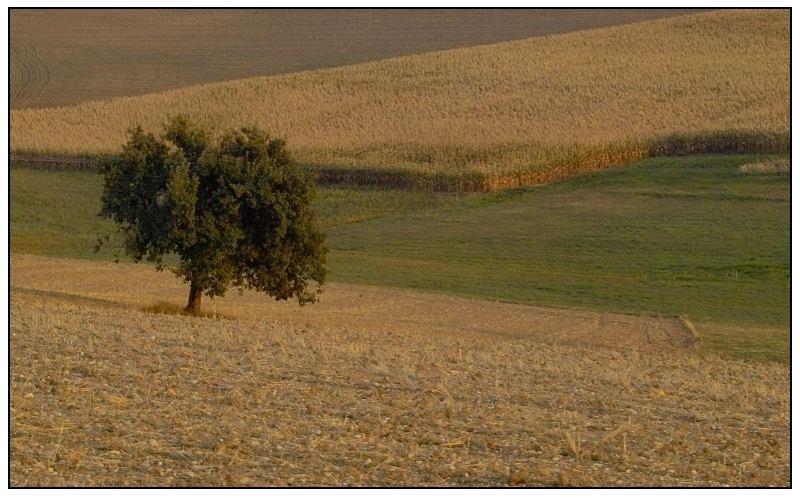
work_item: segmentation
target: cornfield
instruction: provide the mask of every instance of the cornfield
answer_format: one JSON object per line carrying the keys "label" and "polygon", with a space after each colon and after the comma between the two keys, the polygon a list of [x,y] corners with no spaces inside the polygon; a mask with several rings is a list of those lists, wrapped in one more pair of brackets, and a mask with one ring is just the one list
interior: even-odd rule
{"label": "cornfield", "polygon": [[389,59],[339,68],[197,86],[149,95],[85,103],[70,107],[19,110],[11,112],[12,148],[15,159],[35,163],[38,158],[83,157],[116,152],[124,141],[126,130],[137,123],[156,131],[170,115],[183,113],[219,130],[253,123],[287,139],[299,161],[318,173],[321,182],[375,184],[439,190],[491,190],[550,181],[579,172],[605,168],[651,155],[715,152],[785,152],[789,144],[789,27],[787,10],[726,10],[628,25]]}

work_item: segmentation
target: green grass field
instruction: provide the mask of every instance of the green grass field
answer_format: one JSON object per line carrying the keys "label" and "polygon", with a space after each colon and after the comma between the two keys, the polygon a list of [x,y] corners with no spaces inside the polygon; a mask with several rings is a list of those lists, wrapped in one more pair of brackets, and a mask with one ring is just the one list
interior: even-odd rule
{"label": "green grass field", "polygon": [[[790,270],[789,175],[740,173],[739,166],[757,158],[731,155],[659,158],[550,185],[491,194],[461,196],[416,192],[346,189],[320,189],[318,205],[331,249],[330,264],[332,280],[423,289],[437,292],[551,306],[665,315],[687,315],[699,330],[703,349],[735,357],[786,361],[788,353]],[[11,170],[11,251],[85,258],[113,258],[112,248],[95,255],[91,249],[98,235],[112,228],[94,215],[98,208],[101,177],[95,173]]]}
{"label": "green grass field", "polygon": [[[752,159],[742,156],[700,156],[646,160],[632,166],[542,187],[469,198],[457,207],[407,216],[388,217],[329,231],[334,278],[346,281],[417,288],[517,302],[665,315],[686,314],[699,328],[703,347],[743,358],[754,357],[785,360],[788,350],[790,232],[788,176],[772,175],[742,176],[737,166]],[[756,341],[735,326],[763,326]]]}
{"label": "green grass field", "polygon": [[543,187],[472,198],[451,209],[378,219],[371,222],[330,230],[329,237],[335,250],[332,265],[337,279],[422,288],[522,302],[601,308],[612,307],[620,311],[672,314],[683,313],[702,319],[780,323],[788,317],[789,184],[786,176],[742,176],[737,169],[743,158],[713,156],[676,159],[652,159],[633,166]]}
{"label": "green grass field", "polygon": [[[11,248],[12,252],[91,259],[113,259],[122,245],[115,237],[113,223],[98,217],[102,187],[102,175],[92,172],[39,170],[15,168],[11,170],[11,199],[12,235]],[[319,188],[316,205],[322,226],[326,228],[356,223],[378,217],[452,205],[465,198],[465,194],[437,194],[430,192],[394,190],[375,190],[355,188]],[[95,253],[94,248],[98,238],[105,234],[111,234],[112,244]]]}

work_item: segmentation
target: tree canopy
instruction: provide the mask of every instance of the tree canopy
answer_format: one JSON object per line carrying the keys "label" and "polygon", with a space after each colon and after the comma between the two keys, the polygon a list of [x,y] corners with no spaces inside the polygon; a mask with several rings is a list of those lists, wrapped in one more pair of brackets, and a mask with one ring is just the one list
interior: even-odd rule
{"label": "tree canopy", "polygon": [[167,254],[177,254],[180,263],[169,268],[190,284],[189,311],[199,311],[202,295],[221,296],[232,286],[265,292],[277,299],[297,298],[301,304],[315,301],[326,276],[325,263],[327,250],[312,207],[315,190],[314,182],[292,161],[283,140],[273,139],[257,128],[247,127],[225,133],[216,141],[205,129],[180,116],[169,121],[160,137],[139,127],[132,129],[122,152],[105,163],[101,215],[119,223],[124,236],[124,250],[137,261],[145,259],[156,263],[157,270],[164,269]]}

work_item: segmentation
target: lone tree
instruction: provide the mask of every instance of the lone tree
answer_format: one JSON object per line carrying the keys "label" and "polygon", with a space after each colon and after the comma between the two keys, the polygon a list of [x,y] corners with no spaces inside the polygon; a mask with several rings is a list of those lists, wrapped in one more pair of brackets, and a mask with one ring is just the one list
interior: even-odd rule
{"label": "lone tree", "polygon": [[[105,181],[100,214],[120,224],[124,237],[124,248],[137,262],[146,259],[155,263],[158,270],[164,270],[164,256],[175,253],[181,261],[171,270],[191,285],[186,311],[199,313],[203,294],[221,297],[230,286],[261,291],[281,300],[296,298],[302,304],[315,301],[326,276],[324,238],[317,226],[311,204],[315,191],[313,182],[293,163],[282,140],[275,140],[256,128],[243,128],[225,134],[216,142],[206,130],[179,116],[169,121],[161,138],[138,127],[131,130],[123,152],[104,164]],[[316,281],[316,286],[309,290],[309,281]]]}

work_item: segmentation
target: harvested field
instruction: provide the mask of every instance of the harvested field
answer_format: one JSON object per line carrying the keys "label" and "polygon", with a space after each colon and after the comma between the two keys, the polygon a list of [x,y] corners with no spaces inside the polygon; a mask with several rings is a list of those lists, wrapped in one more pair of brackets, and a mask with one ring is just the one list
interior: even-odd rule
{"label": "harvested field", "polygon": [[[581,27],[621,24],[641,11],[524,11],[485,11],[462,22],[463,11],[325,11],[13,10],[11,21],[10,90],[11,110],[9,213],[9,484],[14,487],[131,486],[548,486],[787,487],[791,486],[791,234],[789,134],[789,9],[716,11],[623,25],[570,33]],[[120,149],[126,127],[140,123],[152,131],[177,112],[219,129],[257,124],[288,140],[295,156],[326,186],[312,202],[328,247],[329,279],[317,304],[305,306],[231,288],[225,298],[204,298],[202,314],[186,315],[187,283],[148,264],[127,263],[110,221],[97,218],[102,177],[96,170],[99,159]],[[289,217],[253,208],[255,197],[283,203],[259,170],[241,171],[258,185],[219,184],[220,225],[242,220],[299,240],[311,232],[286,225]],[[214,221],[194,207],[183,169],[166,192],[153,192],[180,246],[210,238],[221,254],[237,244],[236,230],[206,230]],[[518,29],[541,37],[366,62],[360,61],[514,35]],[[257,278],[268,285],[295,270],[279,264]],[[303,69],[311,70],[218,83],[222,79]],[[53,97],[79,105],[37,108]],[[209,283],[194,269],[194,290]],[[154,165],[163,179],[173,161]],[[630,167],[581,175],[628,162]],[[226,264],[224,274],[249,270]],[[98,236],[108,242],[91,253]]]}
{"label": "harvested field", "polygon": [[[692,348],[691,338],[674,317],[664,318],[586,311],[564,310],[452,297],[443,295],[359,285],[328,284],[320,302],[312,306],[300,307],[294,302],[278,302],[256,293],[230,291],[226,297],[206,303],[206,312],[230,318],[256,318],[327,328],[343,328],[361,331],[401,331],[412,329],[427,333],[459,333],[532,338],[539,341],[563,344],[588,344],[626,349],[684,353]],[[156,273],[151,265],[120,264],[14,254],[12,258],[12,285],[15,292],[75,303],[174,311],[182,308],[189,287],[169,272]]]}
{"label": "harvested field", "polygon": [[49,84],[51,77],[50,69],[41,59],[34,45],[27,43],[15,43],[10,52],[11,76],[11,102],[19,106],[23,106],[36,100]]}
{"label": "harvested field", "polygon": [[664,153],[731,152],[781,152],[788,149],[789,27],[787,10],[725,10],[606,28],[397,58],[337,68],[199,86],[155,94],[58,108],[14,110],[11,115],[13,152],[20,157],[113,153],[121,147],[126,129],[137,123],[156,131],[170,114],[185,113],[209,125],[225,128],[253,122],[288,140],[299,161],[320,169],[323,181],[400,186],[441,190],[492,190],[544,182]]}
{"label": "harvested field", "polygon": [[[516,9],[509,10],[387,9],[305,9],[301,10],[279,9],[189,9],[156,10],[152,9],[11,9],[12,63],[12,91],[11,104],[13,108],[69,105],[85,101],[144,94],[196,84],[324,68],[408,54],[517,39],[628,23],[677,15],[695,11],[691,9]],[[45,90],[39,83],[42,79],[29,77],[31,67],[44,67],[54,76]]]}
{"label": "harvested field", "polygon": [[[11,337],[11,484],[15,486],[323,485],[712,486],[787,486],[789,482],[789,395],[787,366],[774,363],[750,363],[698,357],[673,347],[634,349],[582,344],[550,335],[544,342],[534,334],[497,334],[421,325],[412,318],[437,314],[442,302],[409,301],[408,295],[378,291],[380,304],[374,308],[376,295],[359,296],[372,317],[372,327],[362,327],[356,319],[317,320],[323,314],[334,315],[333,306],[299,316],[234,298],[240,308],[256,312],[240,318],[194,318],[142,312],[120,304],[83,296],[114,296],[110,286],[86,272],[76,298],[53,291],[22,291],[18,287],[38,282],[41,289],[63,289],[81,280],[53,268],[69,266],[65,261],[13,257],[12,266]],[[168,284],[162,279],[132,279],[125,273],[129,296]],[[610,320],[607,325],[624,341],[634,331]],[[398,301],[405,321],[387,312]],[[330,294],[348,296],[337,285]],[[501,304],[499,314],[510,314]]]}

